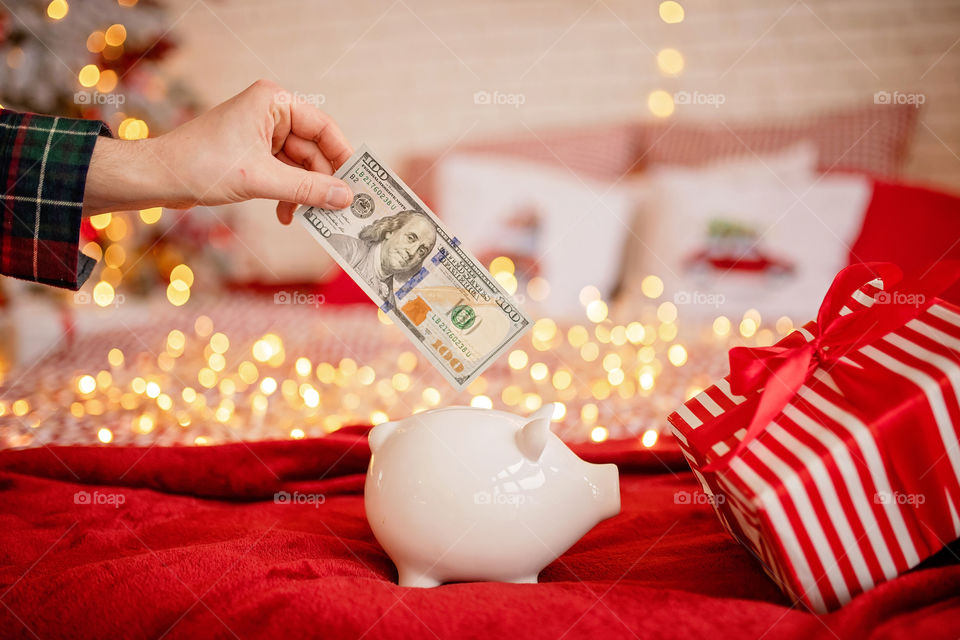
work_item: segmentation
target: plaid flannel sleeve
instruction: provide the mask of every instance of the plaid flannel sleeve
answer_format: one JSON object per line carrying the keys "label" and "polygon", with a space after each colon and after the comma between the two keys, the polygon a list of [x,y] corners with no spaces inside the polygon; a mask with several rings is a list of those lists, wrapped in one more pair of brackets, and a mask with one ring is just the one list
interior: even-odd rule
{"label": "plaid flannel sleeve", "polygon": [[0,109],[0,178],[3,182],[0,216],[0,274],[75,290],[79,289],[89,276],[97,261],[79,252],[79,243],[83,197],[88,167],[96,140],[101,135],[111,136],[106,125],[99,121],[46,116]]}

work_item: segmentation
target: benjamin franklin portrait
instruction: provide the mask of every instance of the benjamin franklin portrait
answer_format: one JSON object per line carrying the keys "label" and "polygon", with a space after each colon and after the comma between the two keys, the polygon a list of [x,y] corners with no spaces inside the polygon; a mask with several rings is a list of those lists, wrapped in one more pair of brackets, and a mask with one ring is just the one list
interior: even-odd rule
{"label": "benjamin franklin portrait", "polygon": [[423,213],[407,210],[380,219],[362,229],[357,237],[334,233],[330,238],[331,244],[372,288],[379,293],[383,300],[392,303],[395,284],[401,284],[417,273],[421,268],[424,260],[432,251],[436,243],[436,231],[434,223]]}

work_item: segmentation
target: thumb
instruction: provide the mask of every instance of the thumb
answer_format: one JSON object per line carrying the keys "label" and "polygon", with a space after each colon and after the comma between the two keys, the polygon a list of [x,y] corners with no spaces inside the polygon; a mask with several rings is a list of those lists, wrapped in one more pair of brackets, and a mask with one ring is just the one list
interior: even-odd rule
{"label": "thumb", "polygon": [[264,174],[256,192],[251,196],[331,209],[343,209],[352,202],[353,195],[346,183],[341,180],[325,174],[291,166],[276,160]]}

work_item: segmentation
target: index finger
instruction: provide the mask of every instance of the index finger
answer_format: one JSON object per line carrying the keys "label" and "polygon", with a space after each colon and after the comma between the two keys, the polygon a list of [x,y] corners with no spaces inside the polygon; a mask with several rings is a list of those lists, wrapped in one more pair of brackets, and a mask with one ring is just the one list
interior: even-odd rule
{"label": "index finger", "polygon": [[322,153],[331,163],[335,171],[353,155],[353,149],[334,120],[328,115],[310,104],[294,101],[291,105],[291,132],[301,138],[314,141]]}

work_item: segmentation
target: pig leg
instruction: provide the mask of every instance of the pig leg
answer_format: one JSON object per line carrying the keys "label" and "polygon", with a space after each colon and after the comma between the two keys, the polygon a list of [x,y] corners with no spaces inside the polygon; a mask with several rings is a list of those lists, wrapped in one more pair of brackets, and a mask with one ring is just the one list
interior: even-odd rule
{"label": "pig leg", "polygon": [[526,576],[514,579],[509,582],[519,584],[534,584],[538,583],[538,574],[534,574],[531,576]]}
{"label": "pig leg", "polygon": [[399,580],[398,581],[399,586],[404,587],[432,588],[440,585],[441,582],[419,571],[406,568],[398,567]]}

